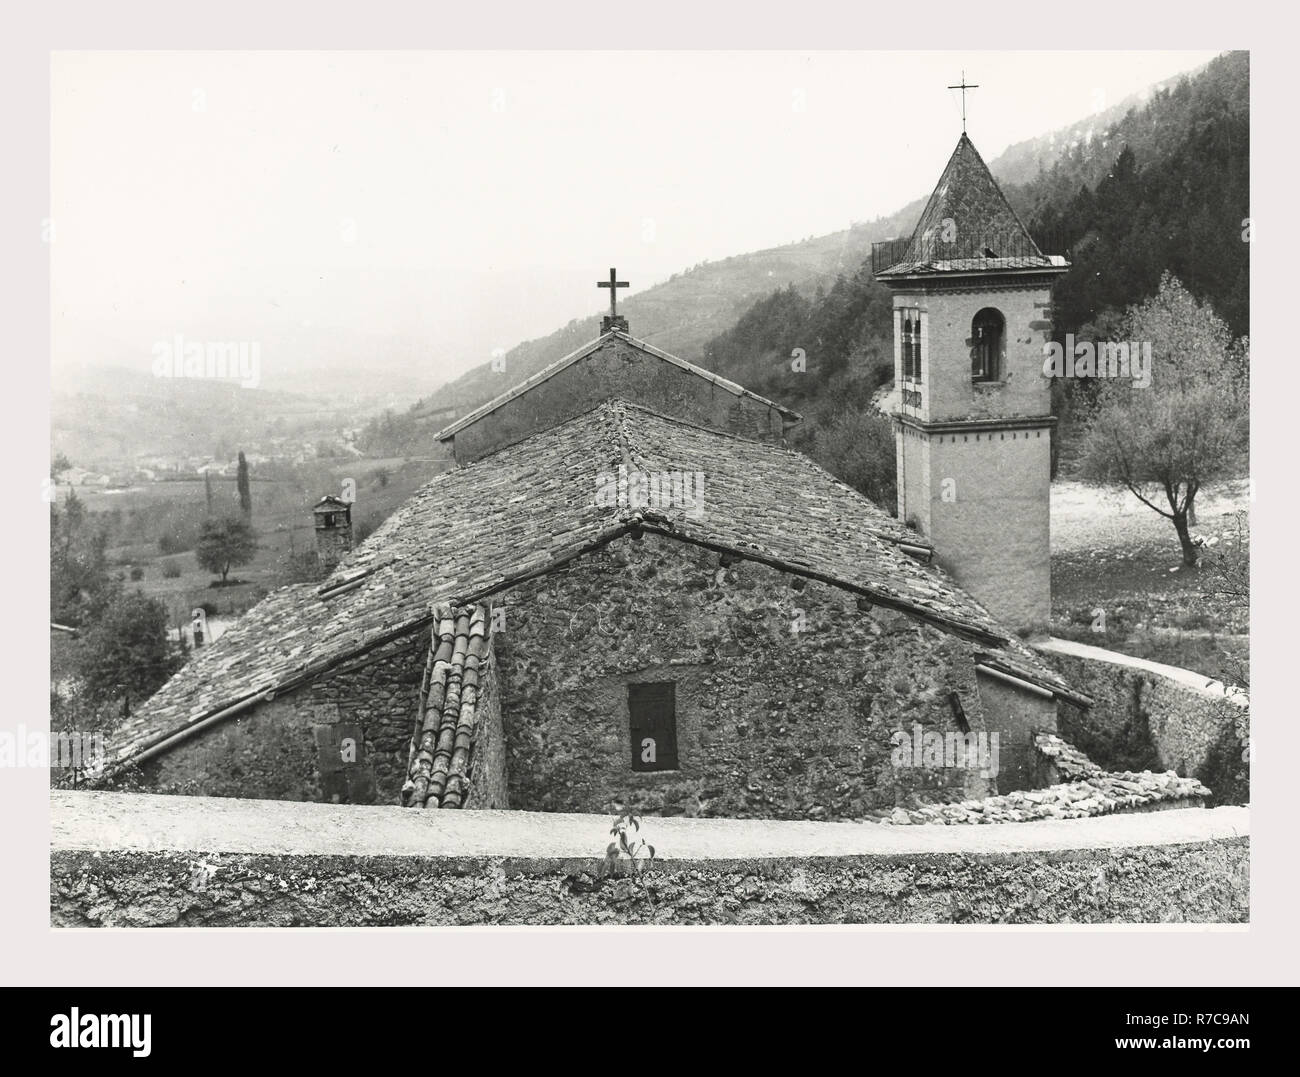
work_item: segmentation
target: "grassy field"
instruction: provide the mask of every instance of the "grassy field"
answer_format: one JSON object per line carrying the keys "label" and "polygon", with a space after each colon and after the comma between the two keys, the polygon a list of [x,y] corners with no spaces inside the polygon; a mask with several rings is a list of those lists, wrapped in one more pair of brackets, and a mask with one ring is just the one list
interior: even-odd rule
{"label": "grassy field", "polygon": [[[197,565],[192,541],[208,512],[203,481],[160,482],[114,492],[82,487],[76,491],[91,515],[109,529],[108,559],[115,570],[125,573],[129,584],[164,602],[173,625],[189,621],[192,609],[206,604],[209,614],[225,617],[241,614],[269,591],[292,580],[291,555],[315,549],[311,507],[326,493],[338,493],[347,477],[356,481],[357,498],[353,511],[354,531],[374,528],[411,494],[447,466],[446,460],[390,458],[326,461],[293,470],[276,479],[252,478],[251,493],[259,549],[253,561],[230,571],[231,586],[213,586],[220,579]],[[233,479],[214,479],[214,515],[237,514],[238,504]],[[174,552],[163,553],[159,542],[168,539]],[[170,578],[163,573],[168,564],[180,573]],[[141,580],[131,582],[132,570],[144,570]]]}
{"label": "grassy field", "polygon": [[[1229,671],[1223,663],[1248,659],[1249,612],[1203,596],[1205,570],[1183,568],[1178,542],[1171,524],[1128,494],[1122,497],[1070,482],[1057,482],[1052,490],[1052,634],[1220,677]],[[1249,533],[1245,520],[1250,505],[1244,479],[1204,492],[1198,500],[1198,524],[1192,532],[1207,542],[1203,554],[1210,556],[1248,546]]]}

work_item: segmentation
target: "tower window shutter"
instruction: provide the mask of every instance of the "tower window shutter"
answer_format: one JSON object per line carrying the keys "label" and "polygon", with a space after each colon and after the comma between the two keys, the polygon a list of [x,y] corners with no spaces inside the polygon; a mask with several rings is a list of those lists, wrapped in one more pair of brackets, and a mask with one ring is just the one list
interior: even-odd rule
{"label": "tower window shutter", "polygon": [[918,309],[915,322],[916,328],[915,361],[914,379],[918,384],[922,382],[922,368],[923,350],[928,336],[927,329],[928,314]]}
{"label": "tower window shutter", "polygon": [[899,307],[894,309],[895,330],[894,335],[895,357],[895,366],[899,380],[906,378],[906,353],[904,349],[904,313],[903,308]]}

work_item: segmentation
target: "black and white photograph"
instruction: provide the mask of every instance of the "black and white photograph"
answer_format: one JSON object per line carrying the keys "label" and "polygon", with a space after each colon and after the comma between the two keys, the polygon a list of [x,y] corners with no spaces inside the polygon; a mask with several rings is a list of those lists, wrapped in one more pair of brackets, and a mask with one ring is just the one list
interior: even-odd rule
{"label": "black and white photograph", "polygon": [[[48,629],[43,623],[44,566],[11,562],[23,679],[38,699],[48,631],[48,715],[15,706],[0,737],[0,772],[25,783],[9,814],[48,815],[48,875],[23,879],[46,916],[26,929],[60,947],[262,946],[270,978],[280,944],[347,938],[402,954],[447,987],[438,948],[476,941],[485,964],[517,939],[585,939],[636,983],[634,952],[719,936],[756,948],[808,936],[868,954],[887,939],[983,946],[987,966],[1007,939],[1038,952],[1115,944],[1244,945],[1252,917],[1251,561],[1256,457],[1278,458],[1285,413],[1252,434],[1252,50],[1240,32],[1074,43],[1060,22],[1092,16],[1041,9],[1040,48],[998,39],[997,27],[1027,4],[973,36],[857,32],[750,47],[638,28],[651,10],[551,16],[559,41],[392,34],[318,46],[276,30],[237,46],[217,27],[160,41],[110,28],[103,48],[69,35],[42,55],[49,97],[23,109],[48,142],[48,201],[15,260],[48,302],[48,354],[23,355],[49,406],[28,405],[26,514],[48,554]],[[105,1046],[110,1027],[61,1010],[50,1046]],[[1255,141],[1291,141],[1284,116],[1260,127]],[[1261,738],[1286,717],[1265,707]]]}

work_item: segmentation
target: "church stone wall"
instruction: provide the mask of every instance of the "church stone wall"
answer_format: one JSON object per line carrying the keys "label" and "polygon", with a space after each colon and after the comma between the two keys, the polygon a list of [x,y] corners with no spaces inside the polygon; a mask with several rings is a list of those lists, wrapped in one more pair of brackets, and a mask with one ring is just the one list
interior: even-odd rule
{"label": "church stone wall", "polygon": [[[429,641],[428,633],[418,633],[380,649],[362,661],[290,693],[265,702],[197,734],[143,765],[137,784],[152,792],[290,800],[338,800],[397,804],[405,777],[419,685]],[[345,763],[337,747],[342,738],[359,734],[355,763]]]}
{"label": "church stone wall", "polygon": [[[1031,729],[1054,729],[1054,704],[980,676],[971,645],[899,613],[870,606],[839,589],[743,561],[722,570],[717,554],[650,534],[638,542],[628,537],[496,597],[492,668],[480,706],[468,808],[606,812],[623,802],[650,814],[805,819],[857,818],[898,805],[977,798],[1026,786],[1019,748]],[[137,787],[156,792],[272,799],[399,804],[428,634],[416,632],[338,671],[197,734],[146,765]],[[633,773],[628,684],[664,681],[675,683],[678,770]],[[973,733],[999,731],[1001,773],[987,775],[975,767],[915,765],[900,765],[893,735],[956,734],[953,692]],[[356,759],[344,760],[339,751],[346,738],[357,743]]]}
{"label": "church stone wall", "polygon": [[[993,784],[974,769],[893,767],[890,734],[957,730],[949,695],[956,691],[973,730],[984,729],[979,693],[967,644],[891,610],[860,610],[853,595],[812,581],[796,592],[786,573],[745,561],[720,570],[718,556],[673,540],[648,535],[639,541],[627,538],[497,598],[506,623],[494,636],[506,724],[510,804],[518,810],[606,813],[622,802],[649,814],[784,818],[859,818],[872,810],[926,799],[960,799],[985,795]],[[633,773],[628,683],[675,681],[679,770]]]}
{"label": "church stone wall", "polygon": [[174,748],[144,763],[128,787],[138,786],[148,792],[221,797],[254,797],[279,800],[321,800],[322,794],[311,708],[303,705],[304,697],[299,693],[263,703],[191,737]]}
{"label": "church stone wall", "polygon": [[407,775],[410,740],[413,731],[419,688],[430,640],[428,632],[419,632],[389,644],[358,661],[313,682],[309,689],[312,708],[335,720],[359,725],[364,733],[368,760],[375,777],[374,803],[400,803],[400,791]]}
{"label": "church stone wall", "polygon": [[647,353],[616,337],[585,357],[454,434],[454,452],[458,464],[471,462],[533,434],[586,412],[611,397],[620,397],[695,424],[760,440],[780,440],[784,434],[781,412],[748,397],[739,397],[701,377]]}

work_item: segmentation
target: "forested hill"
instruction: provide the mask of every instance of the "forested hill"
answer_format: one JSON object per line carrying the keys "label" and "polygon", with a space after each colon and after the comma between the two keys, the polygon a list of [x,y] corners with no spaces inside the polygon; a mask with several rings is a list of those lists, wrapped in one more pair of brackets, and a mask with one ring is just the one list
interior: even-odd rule
{"label": "forested hill", "polygon": [[[1237,336],[1247,334],[1249,249],[1244,237],[1249,208],[1249,114],[1248,55],[1224,54],[1195,75],[1154,93],[1147,103],[1109,125],[1094,125],[1061,150],[1054,164],[1023,184],[1002,183],[1009,201],[1036,235],[1056,235],[1073,268],[1056,284],[1053,295],[1054,331],[1103,334],[1119,311],[1154,294],[1163,271],[1170,270],[1200,299],[1208,300]],[[788,288],[774,291],[750,307],[731,328],[706,344],[703,364],[760,392],[815,414],[818,405],[863,398],[893,376],[889,293],[872,278],[869,266],[859,266],[826,289]],[[794,348],[805,349],[808,377],[791,370],[789,357]]]}
{"label": "forested hill", "polygon": [[[1049,135],[1013,146],[989,165],[1023,219],[1049,227],[1079,230],[1079,253],[1095,252],[1076,276],[1096,275],[1070,297],[1071,318],[1089,317],[1099,304],[1135,301],[1158,277],[1155,261],[1221,237],[1213,232],[1230,213],[1244,217],[1244,132],[1249,128],[1246,54],[1228,54],[1192,77],[1155,88],[1145,103],[1132,99]],[[638,337],[730,376],[756,390],[786,391],[794,405],[818,395],[827,378],[871,366],[887,326],[887,301],[862,267],[873,241],[909,234],[929,194],[922,196],[892,215],[830,235],[697,266],[619,303]],[[595,317],[573,321],[547,337],[523,343],[506,354],[504,364],[479,366],[401,414],[372,423],[366,448],[381,453],[416,451],[456,412],[464,413],[597,336],[599,320]],[[1174,161],[1211,155],[1180,176],[1185,198],[1204,203],[1204,213],[1174,221],[1139,204],[1139,218],[1132,218],[1135,177],[1176,177]],[[1244,317],[1244,243],[1241,250],[1222,250],[1217,267],[1187,281],[1199,295],[1208,287],[1236,296]],[[1129,256],[1126,235],[1140,226],[1151,259],[1131,259],[1125,267],[1102,264],[1101,260]],[[781,376],[792,347],[807,349],[810,371],[823,377],[793,379]],[[1107,178],[1123,148],[1130,149],[1134,173],[1106,186]],[[1173,198],[1173,188],[1161,184],[1160,199]],[[1238,329],[1238,319],[1226,308],[1223,315]]]}
{"label": "forested hill", "polygon": [[1197,298],[1208,301],[1238,337],[1249,332],[1249,54],[1232,52],[1216,59],[1199,75],[1153,97],[1148,106],[1124,118],[1097,158],[1073,150],[1042,176],[1018,191],[1012,200],[1036,229],[1062,234],[1074,266],[1053,292],[1053,308],[1059,331],[1077,331],[1155,293],[1162,271],[1171,270]]}

